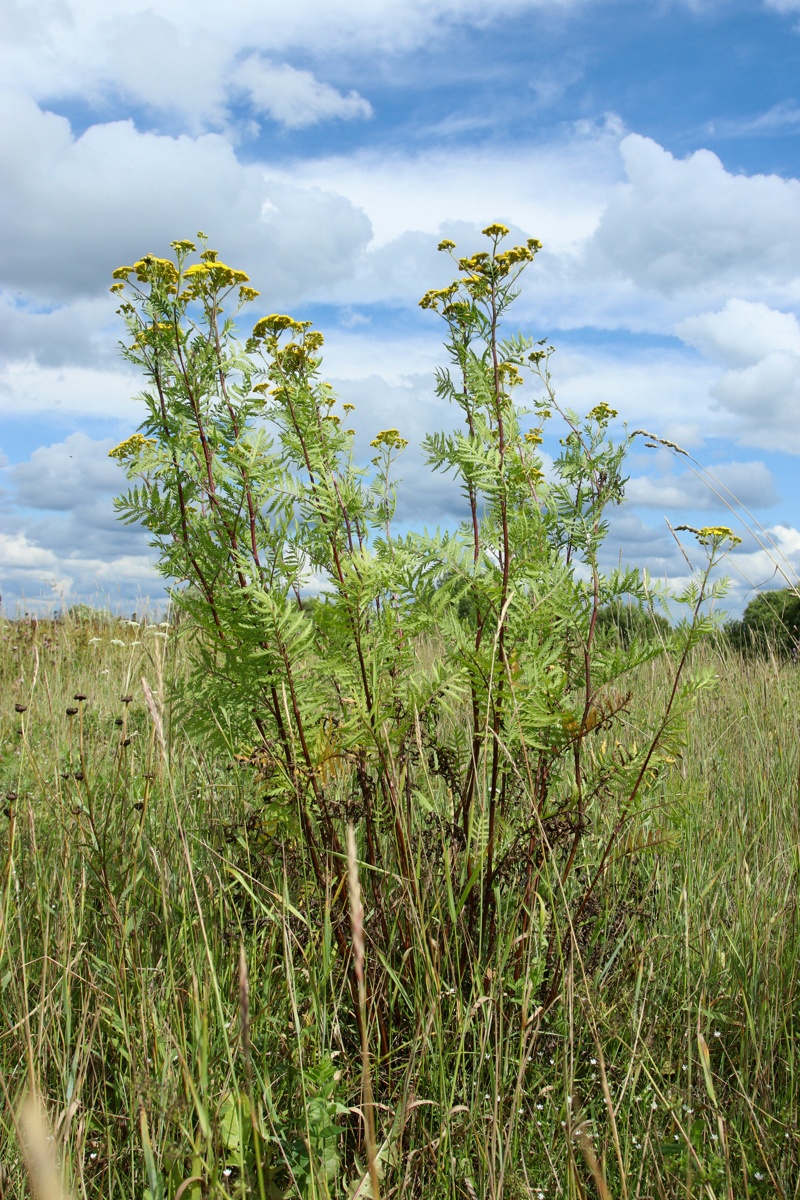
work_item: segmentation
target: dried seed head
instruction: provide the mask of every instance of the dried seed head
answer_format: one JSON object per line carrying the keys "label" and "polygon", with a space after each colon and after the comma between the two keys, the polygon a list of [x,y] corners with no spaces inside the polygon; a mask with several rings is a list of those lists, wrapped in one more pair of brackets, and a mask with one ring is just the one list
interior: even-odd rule
{"label": "dried seed head", "polygon": [[120,698],[122,703],[128,705],[133,701],[133,695],[124,695]]}
{"label": "dried seed head", "polygon": [[6,799],[10,804],[17,800],[17,793],[10,789],[6,794]]}
{"label": "dried seed head", "polygon": [[66,714],[68,717],[72,717],[78,713],[78,708],[74,707],[66,707]]}
{"label": "dried seed head", "polygon": [[28,706],[20,703],[15,703],[14,708],[16,713],[24,713],[27,709]]}
{"label": "dried seed head", "polygon": [[85,701],[88,697],[82,693],[77,693],[73,695],[73,699],[79,702]]}

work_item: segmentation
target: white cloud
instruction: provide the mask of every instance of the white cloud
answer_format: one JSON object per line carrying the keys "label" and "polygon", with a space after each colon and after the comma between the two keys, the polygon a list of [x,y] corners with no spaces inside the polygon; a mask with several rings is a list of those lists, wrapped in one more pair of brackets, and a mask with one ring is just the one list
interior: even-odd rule
{"label": "white cloud", "polygon": [[800,242],[796,236],[800,221],[800,182],[775,176],[730,174],[711,150],[699,150],[681,161],[650,139],[631,133],[620,145],[628,182],[614,190],[589,249],[588,265],[602,272],[623,275],[640,288],[673,296],[687,292],[714,297],[735,288],[739,295],[763,299],[764,290],[800,293]]}
{"label": "white cloud", "polygon": [[619,412],[619,423],[624,421],[632,428],[642,426],[687,448],[700,442],[707,436],[727,434],[732,423],[724,414],[706,413],[707,397],[717,375],[713,368],[691,361],[684,352],[667,350],[631,351],[615,354],[609,350],[592,352],[564,348],[558,351],[552,361],[557,398],[562,406],[571,407],[582,415],[599,403],[604,402]]}
{"label": "white cloud", "polygon": [[332,118],[349,119],[372,116],[372,106],[354,90],[345,95],[329,84],[319,81],[310,71],[297,69],[287,64],[270,63],[257,55],[250,55],[236,68],[236,82],[248,95],[253,108],[290,128],[301,128]]}
{"label": "white cloud", "polygon": [[777,525],[766,529],[759,540],[761,544],[758,549],[748,550],[744,548],[733,553],[726,560],[751,588],[759,589],[772,585],[780,586],[800,584],[800,529],[787,525]]}
{"label": "white cloud", "polygon": [[783,351],[800,354],[800,323],[794,313],[777,312],[765,304],[732,298],[721,311],[703,313],[685,319],[676,326],[676,332],[684,341],[700,350],[708,358],[729,367],[741,367],[754,364],[773,351]]}
{"label": "white cloud", "polygon": [[661,476],[646,475],[630,478],[626,486],[626,498],[630,504],[659,509],[667,513],[689,510],[722,510],[726,501],[736,501],[750,509],[774,505],[778,500],[771,471],[763,461],[717,463],[709,468],[711,479],[691,471]]}
{"label": "white cloud", "polygon": [[[484,24],[525,10],[578,8],[585,0],[497,0],[488,16],[484,0],[369,0],[307,0],[301,5],[275,0],[241,0],[226,9],[222,20],[217,0],[117,0],[112,9],[89,0],[6,0],[4,16],[4,46],[0,48],[0,78],[42,100],[74,96],[98,105],[106,98],[123,97],[139,105],[177,115],[195,132],[205,123],[217,127],[226,120],[227,92],[240,53],[261,52],[274,61],[276,54],[306,53],[328,62],[376,52],[395,54],[411,50],[454,23]],[[325,85],[311,81],[330,101]],[[273,115],[282,120],[281,106]]]}
{"label": "white cloud", "polygon": [[140,528],[124,526],[116,519],[111,498],[128,486],[119,464],[108,458],[109,439],[95,440],[78,431],[60,442],[36,448],[28,460],[3,467],[7,532],[0,536],[0,574],[3,580],[3,600],[7,610],[17,603],[37,600],[39,605],[52,606],[59,596],[68,600],[87,599],[111,592],[114,607],[136,606],[143,588],[160,598],[164,587],[154,568],[154,554],[147,546],[147,534]]}
{"label": "white cloud", "polygon": [[4,247],[0,279],[5,286],[49,298],[96,292],[107,284],[112,268],[149,250],[164,252],[168,241],[203,228],[219,238],[233,264],[245,263],[275,302],[292,302],[313,284],[318,287],[346,277],[372,234],[367,219],[347,199],[284,180],[268,180],[262,166],[240,164],[229,141],[217,134],[173,137],[137,131],[130,120],[94,126],[75,139],[66,119],[41,111],[29,98],[0,93],[0,172],[5,182],[0,199],[0,239]]}
{"label": "white cloud", "polygon": [[728,368],[711,387],[709,394],[719,409],[736,417],[735,432],[741,442],[750,445],[800,454],[800,432],[796,415],[800,409],[800,323],[794,314],[773,310],[764,304],[732,299],[720,312],[706,312],[678,323],[676,332],[712,360]]}
{"label": "white cloud", "polygon": [[98,441],[79,431],[67,436],[63,442],[39,447],[32,454],[29,461],[16,464],[8,471],[15,487],[17,504],[28,508],[66,511],[81,507],[98,494],[112,494],[127,488],[125,475],[118,462],[108,457],[108,451],[114,443],[109,439]]}
{"label": "white cloud", "polygon": [[125,369],[108,370],[71,366],[40,367],[31,358],[9,362],[0,369],[0,413],[10,418],[24,414],[29,418],[46,417],[64,420],[77,416],[124,421],[133,426],[138,425],[142,415],[132,396],[140,390],[142,381]]}
{"label": "white cloud", "polygon": [[444,148],[367,151],[293,163],[280,176],[297,184],[318,187],[344,197],[368,215],[374,231],[374,246],[385,246],[411,231],[433,237],[453,227],[474,238],[481,225],[497,218],[541,239],[549,251],[560,253],[577,248],[598,226],[611,188],[621,177],[619,151],[620,126],[611,121],[587,132],[545,143],[506,148],[502,146],[475,146],[467,156],[460,150]]}
{"label": "white cloud", "polygon": [[800,454],[800,427],[797,422],[800,409],[800,355],[779,351],[767,355],[757,364],[724,373],[711,390],[711,394],[718,402],[720,407],[739,417],[744,424],[739,439],[750,445]]}

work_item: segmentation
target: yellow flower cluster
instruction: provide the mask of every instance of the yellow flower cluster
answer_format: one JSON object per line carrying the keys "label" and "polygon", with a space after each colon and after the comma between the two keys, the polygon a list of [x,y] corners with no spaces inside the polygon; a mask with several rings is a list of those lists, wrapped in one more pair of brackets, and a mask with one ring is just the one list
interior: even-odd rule
{"label": "yellow flower cluster", "polygon": [[239,297],[241,302],[251,302],[257,298],[260,294],[260,292],[250,287],[242,286],[239,290]]}
{"label": "yellow flower cluster", "polygon": [[187,239],[180,239],[170,243],[171,248],[175,251],[176,254],[184,254],[191,253],[196,251],[196,245],[191,241]]}
{"label": "yellow flower cluster", "polygon": [[259,340],[269,335],[276,336],[283,331],[302,332],[306,327],[306,323],[299,322],[287,315],[274,313],[260,319],[253,328],[253,336]]}
{"label": "yellow flower cluster", "polygon": [[379,432],[374,439],[370,442],[370,446],[377,449],[384,447],[388,449],[393,449],[402,450],[409,442],[401,436],[396,428],[391,428]]}
{"label": "yellow flower cluster", "polygon": [[688,525],[677,525],[675,531],[685,531],[694,534],[701,545],[717,547],[724,541],[729,541],[732,548],[740,544],[742,539],[735,535],[729,527],[723,526],[709,526],[698,529]]}
{"label": "yellow flower cluster", "polygon": [[471,256],[459,259],[458,264],[459,269],[464,272],[472,272],[484,270],[490,260],[488,252],[478,252]]}
{"label": "yellow flower cluster", "polygon": [[453,284],[445,288],[439,289],[430,289],[422,298],[419,302],[419,306],[424,309],[432,309],[437,310],[439,302],[452,299],[457,289],[457,285]]}
{"label": "yellow flower cluster", "polygon": [[146,438],[141,434],[135,433],[109,451],[108,457],[122,461],[123,460],[134,457],[148,446],[156,445],[154,441]]}
{"label": "yellow flower cluster", "polygon": [[543,440],[541,429],[534,429],[525,434],[524,437],[525,442],[534,447],[542,444]]}
{"label": "yellow flower cluster", "polygon": [[223,263],[219,263],[213,259],[192,265],[185,273],[185,277],[194,287],[216,291],[222,288],[231,287],[237,284],[245,284],[249,282],[249,276],[243,271],[234,269]]}
{"label": "yellow flower cluster", "polygon": [[485,236],[493,238],[501,238],[507,236],[510,230],[505,225],[496,222],[483,229],[482,232]]}
{"label": "yellow flower cluster", "polygon": [[510,387],[520,386],[524,381],[522,376],[519,370],[515,364],[509,362],[505,362],[500,364],[498,371],[499,377]]}
{"label": "yellow flower cluster", "polygon": [[742,539],[735,535],[729,527],[721,526],[712,526],[708,527],[703,527],[697,531],[698,541],[703,545],[709,545],[722,542],[727,540],[734,546],[741,544]]}
{"label": "yellow flower cluster", "polygon": [[455,249],[456,244],[453,240],[446,238],[441,241],[438,245],[437,249],[440,251],[449,251]]}
{"label": "yellow flower cluster", "polygon": [[587,419],[596,421],[599,424],[605,424],[618,416],[618,412],[603,401],[592,409],[587,415]]}
{"label": "yellow flower cluster", "polygon": [[135,263],[133,269],[139,282],[162,283],[173,284],[177,283],[179,277],[177,268],[171,260],[157,257],[152,255],[147,255]]}

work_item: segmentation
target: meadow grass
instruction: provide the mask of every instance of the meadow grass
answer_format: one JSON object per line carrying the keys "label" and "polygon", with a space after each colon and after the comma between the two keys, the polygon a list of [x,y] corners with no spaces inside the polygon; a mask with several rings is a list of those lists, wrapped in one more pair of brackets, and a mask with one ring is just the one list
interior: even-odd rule
{"label": "meadow grass", "polygon": [[[361,866],[368,988],[381,987],[401,1019],[387,1053],[368,1014],[364,1030],[365,1057],[337,930],[342,897],[315,892],[295,841],[268,816],[263,781],[251,763],[198,744],[171,712],[172,684],[185,677],[187,646],[177,630],[141,622],[71,618],[4,622],[0,633],[0,782],[4,797],[0,857],[0,1197],[92,1197],[185,1200],[226,1196],[483,1198],[566,1197],[747,1197],[800,1195],[797,1063],[800,671],[775,657],[748,658],[708,642],[691,665],[713,670],[718,685],[701,693],[682,754],[646,806],[633,810],[589,900],[579,911],[559,899],[559,888],[585,889],[616,817],[596,808],[573,873],[563,883],[558,852],[548,859],[529,912],[512,888],[499,897],[491,962],[465,973],[446,829],[412,812],[414,880],[402,899],[414,935],[400,970],[369,974],[371,894],[383,885]],[[633,705],[617,738],[635,740],[646,714],[663,710],[674,665],[661,660],[637,669]],[[374,1170],[369,1172],[368,1118],[375,1123]]]}

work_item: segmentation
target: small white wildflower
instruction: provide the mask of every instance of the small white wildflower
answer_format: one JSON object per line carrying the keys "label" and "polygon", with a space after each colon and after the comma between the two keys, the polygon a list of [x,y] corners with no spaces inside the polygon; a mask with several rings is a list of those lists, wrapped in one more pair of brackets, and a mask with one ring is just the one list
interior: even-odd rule
{"label": "small white wildflower", "polygon": [[539,1102],[536,1105],[537,1110],[543,1110],[544,1106],[543,1103]]}
{"label": "small white wildflower", "polygon": [[230,1176],[232,1172],[232,1168],[228,1167],[225,1167],[222,1172],[223,1176],[226,1177],[226,1178]]}
{"label": "small white wildflower", "polygon": [[89,639],[88,644],[95,644],[100,642],[102,640],[98,637],[93,637]]}
{"label": "small white wildflower", "polygon": [[713,1034],[714,1038],[720,1038],[721,1036],[721,1031],[719,1030],[715,1030]]}
{"label": "small white wildflower", "polygon": [[125,642],[120,639],[115,638],[110,640],[110,645],[122,646],[123,647],[125,646]]}
{"label": "small white wildflower", "polygon": [[658,1109],[658,1105],[656,1101],[654,1099],[651,1103],[651,1109],[654,1111]]}
{"label": "small white wildflower", "polygon": [[593,1067],[597,1065],[597,1059],[593,1057],[590,1059],[590,1063]]}
{"label": "small white wildflower", "polygon": [[754,1178],[758,1181],[762,1181],[766,1178],[765,1174],[757,1171],[754,1174]]}

